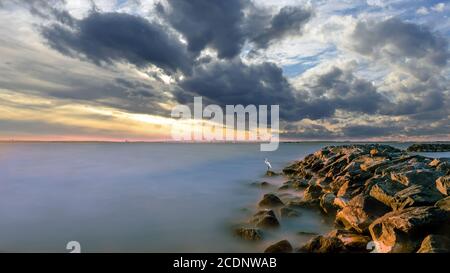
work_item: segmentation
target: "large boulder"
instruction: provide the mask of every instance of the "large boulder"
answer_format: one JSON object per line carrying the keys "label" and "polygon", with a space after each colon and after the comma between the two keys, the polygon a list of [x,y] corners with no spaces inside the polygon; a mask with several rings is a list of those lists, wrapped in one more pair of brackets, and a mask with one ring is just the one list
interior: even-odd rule
{"label": "large boulder", "polygon": [[427,186],[435,185],[435,181],[443,174],[431,169],[414,169],[408,171],[397,173],[391,173],[391,179],[400,183],[406,186],[410,186],[416,184]]}
{"label": "large boulder", "polygon": [[346,230],[334,230],[327,234],[328,237],[334,237],[340,239],[343,244],[345,248],[349,251],[367,252],[367,246],[371,239],[369,236],[367,236]]}
{"label": "large boulder", "polygon": [[436,202],[435,206],[441,209],[442,210],[449,212],[450,212],[450,196],[448,196]]}
{"label": "large boulder", "polygon": [[369,230],[378,252],[391,252],[396,253],[407,252],[407,253],[416,251],[419,247],[423,239],[429,234],[436,230],[440,230],[447,220],[448,214],[444,211],[436,207],[430,206],[424,206],[422,207],[413,207],[398,211],[391,212],[377,219],[370,225]]}
{"label": "large boulder", "polygon": [[331,237],[319,235],[313,238],[299,249],[298,248],[299,252],[314,253],[336,253],[345,252],[345,248],[343,242],[339,239],[335,237]]}
{"label": "large boulder", "polygon": [[432,234],[434,235],[429,235],[422,241],[421,246],[417,253],[449,253],[450,251],[450,240],[448,237],[440,235],[436,235]]}
{"label": "large boulder", "polygon": [[327,214],[329,214],[336,213],[336,212],[338,208],[335,204],[334,201],[336,197],[333,193],[326,193],[322,195],[320,199],[320,206],[323,212],[324,212]]}
{"label": "large boulder", "polygon": [[259,203],[258,205],[261,207],[274,207],[283,206],[284,204],[279,198],[279,197],[274,194],[268,193],[269,194],[265,194],[262,199]]}
{"label": "large boulder", "polygon": [[293,250],[292,245],[286,240],[282,240],[268,247],[264,252],[267,253],[291,253]]}
{"label": "large boulder", "polygon": [[421,206],[432,205],[439,200],[443,198],[443,195],[437,191],[435,187],[430,186],[416,185],[412,185],[398,192],[394,195],[394,199],[392,201],[391,206],[394,210],[398,210],[413,206]]}
{"label": "large boulder", "polygon": [[264,209],[266,210],[261,210],[256,213],[249,222],[255,224],[257,227],[262,228],[275,228],[279,226],[279,222],[275,215],[274,211],[269,209]]}
{"label": "large boulder", "polygon": [[387,206],[392,207],[394,202],[395,196],[396,194],[406,188],[403,184],[395,182],[389,179],[378,179],[370,188],[369,195],[375,199],[381,202]]}
{"label": "large boulder", "polygon": [[310,185],[309,188],[308,186],[304,192],[304,201],[319,201],[319,199],[322,193],[322,189],[320,186],[314,185]]}
{"label": "large boulder", "polygon": [[449,194],[450,184],[450,175],[444,175],[446,176],[439,177],[436,181],[436,186],[437,190],[439,190],[442,194],[447,195]]}
{"label": "large boulder", "polygon": [[366,233],[370,224],[376,219],[389,211],[389,208],[382,203],[368,195],[360,194],[349,201],[346,207],[339,211],[336,216],[336,224],[342,226],[348,230],[354,230],[360,233]]}

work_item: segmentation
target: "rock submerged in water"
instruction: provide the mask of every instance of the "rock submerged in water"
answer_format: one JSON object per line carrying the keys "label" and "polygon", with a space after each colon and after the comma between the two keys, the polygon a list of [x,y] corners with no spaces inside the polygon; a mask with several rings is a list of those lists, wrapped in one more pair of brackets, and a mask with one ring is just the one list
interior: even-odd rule
{"label": "rock submerged in water", "polygon": [[290,207],[286,206],[284,208],[283,206],[280,210],[281,217],[288,218],[296,217],[300,216],[300,213],[294,209]]}
{"label": "rock submerged in water", "polygon": [[268,193],[269,194],[265,194],[262,199],[258,204],[261,207],[274,207],[283,206],[284,204],[280,199],[279,197],[274,194]]}
{"label": "rock submerged in water", "polygon": [[279,174],[273,171],[269,170],[266,172],[266,176],[270,177],[274,176],[278,176]]}
{"label": "rock submerged in water", "polygon": [[262,235],[260,230],[259,229],[251,228],[239,228],[235,230],[235,235],[245,240],[252,241],[257,241],[262,239]]}
{"label": "rock submerged in water", "polygon": [[263,188],[266,188],[272,185],[268,182],[264,181],[260,182],[254,182],[250,184],[253,186],[259,187]]}
{"label": "rock submerged in water", "polygon": [[263,228],[275,228],[279,226],[280,225],[278,220],[275,215],[274,211],[269,209],[264,209],[266,210],[261,210],[256,213],[249,222],[252,223],[256,225],[256,227]]}
{"label": "rock submerged in water", "polygon": [[292,245],[286,240],[282,240],[268,247],[264,252],[267,253],[291,253],[293,250]]}
{"label": "rock submerged in water", "polygon": [[[378,252],[417,252],[421,246],[422,242],[429,235],[449,237],[448,231],[450,226],[450,200],[448,194],[450,167],[450,159],[440,158],[435,160],[419,155],[413,155],[388,145],[372,144],[329,146],[307,156],[303,160],[297,161],[283,169],[283,174],[291,181],[302,181],[302,185],[308,185],[302,199],[288,202],[288,207],[319,208],[326,214],[335,218],[337,226],[346,229],[332,234],[316,236],[300,250],[306,252],[340,252],[367,251],[363,246],[371,240],[376,242]],[[287,189],[292,185],[286,182]]]}

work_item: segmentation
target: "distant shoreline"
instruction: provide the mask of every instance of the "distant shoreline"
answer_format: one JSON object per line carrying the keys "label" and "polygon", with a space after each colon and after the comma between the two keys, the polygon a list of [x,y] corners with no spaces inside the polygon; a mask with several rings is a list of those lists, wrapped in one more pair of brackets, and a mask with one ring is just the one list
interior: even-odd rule
{"label": "distant shoreline", "polygon": [[[204,142],[192,142],[170,141],[106,141],[84,140],[82,141],[72,140],[20,140],[0,140],[0,143],[81,143],[97,143],[120,144],[146,144],[144,143],[153,144],[256,144],[267,143],[263,141],[238,141],[234,142],[232,141]],[[280,141],[280,143],[289,144],[314,143],[421,143],[419,144],[427,143],[434,144],[441,143],[443,144],[450,143],[450,140],[436,141],[399,141],[401,140],[393,141],[373,141],[341,140],[303,140],[301,141]]]}

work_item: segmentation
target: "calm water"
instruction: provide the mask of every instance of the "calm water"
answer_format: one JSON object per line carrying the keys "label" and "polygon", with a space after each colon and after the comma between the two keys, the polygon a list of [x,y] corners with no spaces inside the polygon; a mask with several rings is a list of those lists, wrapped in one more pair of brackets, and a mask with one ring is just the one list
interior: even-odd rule
{"label": "calm water", "polygon": [[[2,143],[0,147],[0,251],[35,252],[66,252],[66,243],[73,240],[80,241],[83,252],[247,252],[260,251],[269,244],[280,239],[287,238],[295,245],[299,245],[311,237],[295,235],[295,231],[327,232],[331,227],[316,213],[305,210],[299,218],[282,220],[282,227],[279,231],[267,234],[265,241],[260,243],[245,243],[232,236],[232,227],[254,213],[256,203],[266,191],[249,185],[253,182],[263,180],[281,184],[282,178],[267,179],[262,176],[265,171],[264,158],[268,157],[276,171],[294,160],[299,159],[330,143],[282,144],[276,152],[259,152],[259,144],[179,144],[35,143]],[[450,157],[449,152],[438,155]],[[408,145],[394,145],[401,148]]]}

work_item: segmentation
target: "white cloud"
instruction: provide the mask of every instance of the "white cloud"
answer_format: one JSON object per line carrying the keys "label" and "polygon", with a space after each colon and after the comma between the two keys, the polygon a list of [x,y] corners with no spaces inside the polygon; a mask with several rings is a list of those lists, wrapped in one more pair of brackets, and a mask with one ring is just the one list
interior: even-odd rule
{"label": "white cloud", "polygon": [[437,12],[443,12],[445,8],[445,4],[443,3],[439,3],[435,5],[434,5],[431,9]]}
{"label": "white cloud", "polygon": [[421,8],[417,9],[416,13],[420,15],[427,15],[429,12],[427,8],[425,7],[419,7]]}

